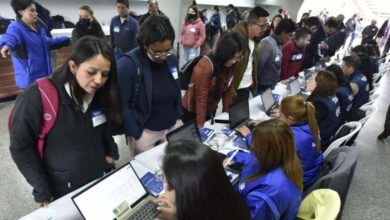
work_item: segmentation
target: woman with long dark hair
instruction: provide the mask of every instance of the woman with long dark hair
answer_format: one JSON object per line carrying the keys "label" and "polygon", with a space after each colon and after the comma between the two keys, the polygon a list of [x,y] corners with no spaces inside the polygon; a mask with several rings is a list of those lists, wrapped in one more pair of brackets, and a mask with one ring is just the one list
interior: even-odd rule
{"label": "woman with long dark hair", "polygon": [[110,134],[110,130],[106,122],[110,120],[121,122],[123,112],[121,104],[114,54],[111,48],[104,42],[94,37],[83,37],[73,47],[70,55],[64,65],[55,71],[49,81],[56,89],[58,93],[58,109],[54,126],[44,138],[43,152],[37,151],[37,144],[43,123],[40,119],[50,120],[50,115],[43,115],[41,96],[37,83],[33,83],[17,99],[10,129],[10,148],[11,154],[20,171],[32,186],[34,198],[39,207],[46,206],[52,199],[56,199],[102,176],[108,164],[112,164],[119,157],[117,146]]}
{"label": "woman with long dark hair", "polygon": [[[244,165],[237,188],[242,198],[244,198],[250,210],[253,219],[295,219],[297,213],[300,206],[301,198],[301,192],[303,188],[303,184],[302,180],[303,174],[300,162],[295,149],[294,135],[290,127],[285,123],[277,119],[272,119],[263,122],[254,129],[252,141],[250,147],[250,153],[239,152],[233,159],[230,165],[234,163],[240,163]],[[232,152],[230,152],[227,157],[231,156]]]}
{"label": "woman with long dark hair", "polygon": [[246,220],[250,219],[249,211],[244,202],[240,197],[231,184],[224,170],[216,153],[208,147],[198,142],[181,140],[167,144],[162,170],[164,175],[164,194],[157,199],[155,203],[166,203],[158,208],[163,213],[171,215],[173,219],[184,220],[214,220],[219,219],[234,220],[239,219]]}
{"label": "woman with long dark hair", "polygon": [[232,84],[237,62],[242,59],[242,55],[244,48],[243,40],[237,32],[231,32],[226,34],[217,42],[216,49],[212,51],[206,56],[200,59],[193,69],[188,89],[183,98],[182,104],[184,113],[182,117],[183,122],[186,122],[196,118],[198,126],[203,126],[209,114],[214,114],[222,97],[223,105],[223,111],[227,112],[229,106],[232,102]]}
{"label": "woman with long dark hair", "polygon": [[164,16],[150,15],[141,26],[137,35],[137,40],[139,47],[134,49],[123,56],[118,61],[118,74],[125,114],[124,115],[124,131],[129,143],[131,155],[136,155],[166,141],[165,137],[166,133],[175,128],[178,121],[182,114],[180,82],[178,75],[178,65],[176,57],[171,50],[175,39],[175,34],[169,19]]}
{"label": "woman with long dark hair", "polygon": [[324,152],[330,143],[332,137],[340,126],[340,107],[338,98],[336,97],[336,93],[339,86],[336,77],[334,73],[327,70],[321,70],[312,76],[310,80],[307,83],[306,89],[311,92],[311,95],[306,99],[314,105],[316,112],[316,118],[320,132],[321,142],[321,150]]}
{"label": "woman with long dark hair", "polygon": [[199,12],[196,6],[192,5],[188,9],[185,21],[182,26],[180,38],[180,42],[183,46],[184,54],[185,63],[186,62],[200,54],[200,46],[204,43],[206,35],[205,34],[205,29],[204,25],[202,21],[199,17]]}

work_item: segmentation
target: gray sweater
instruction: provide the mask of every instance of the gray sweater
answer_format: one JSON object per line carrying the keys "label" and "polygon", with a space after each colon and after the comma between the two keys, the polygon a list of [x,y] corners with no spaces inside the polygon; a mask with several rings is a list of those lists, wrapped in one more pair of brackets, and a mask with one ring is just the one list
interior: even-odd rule
{"label": "gray sweater", "polygon": [[279,80],[280,73],[281,69],[282,55],[282,44],[273,32],[270,36],[268,36],[261,41],[258,48],[258,57],[257,61],[258,63],[257,72],[258,82],[259,86],[271,86],[272,88],[276,85]]}

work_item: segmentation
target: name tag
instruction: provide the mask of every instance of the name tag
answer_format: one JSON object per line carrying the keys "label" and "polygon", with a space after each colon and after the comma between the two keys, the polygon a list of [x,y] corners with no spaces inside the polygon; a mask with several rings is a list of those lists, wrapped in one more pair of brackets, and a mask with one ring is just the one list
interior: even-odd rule
{"label": "name tag", "polygon": [[228,83],[228,86],[229,88],[231,84],[233,79],[233,76],[231,76]]}
{"label": "name tag", "polygon": [[196,32],[196,31],[195,27],[191,27],[190,30],[192,32]]}
{"label": "name tag", "polygon": [[298,53],[297,55],[296,53],[295,60],[299,60],[302,59],[303,54],[302,53]]}
{"label": "name tag", "polygon": [[120,33],[118,32],[120,32],[120,28],[117,26],[114,27],[114,32]]}
{"label": "name tag", "polygon": [[275,58],[275,62],[279,62],[280,60],[280,54],[276,54]]}
{"label": "name tag", "polygon": [[106,122],[107,122],[106,116],[105,116],[101,110],[93,110],[91,113],[92,120],[93,126],[94,127],[96,127]]}
{"label": "name tag", "polygon": [[172,74],[175,80],[179,79],[178,78],[178,74],[177,67],[172,67],[171,66],[170,71]]}

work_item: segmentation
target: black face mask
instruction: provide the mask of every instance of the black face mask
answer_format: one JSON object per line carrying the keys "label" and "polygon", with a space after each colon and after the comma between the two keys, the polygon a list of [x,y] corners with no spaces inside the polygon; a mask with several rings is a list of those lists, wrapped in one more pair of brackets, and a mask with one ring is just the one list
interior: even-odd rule
{"label": "black face mask", "polygon": [[196,14],[193,14],[187,13],[187,18],[190,19],[195,19],[196,18]]}
{"label": "black face mask", "polygon": [[87,18],[80,18],[79,20],[79,24],[83,26],[89,26],[91,24],[91,20]]}

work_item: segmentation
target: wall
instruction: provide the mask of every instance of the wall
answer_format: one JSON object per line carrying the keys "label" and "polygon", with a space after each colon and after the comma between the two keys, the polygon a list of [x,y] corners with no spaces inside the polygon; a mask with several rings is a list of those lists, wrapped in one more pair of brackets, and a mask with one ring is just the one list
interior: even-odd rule
{"label": "wall", "polygon": [[[272,11],[268,11],[270,12],[270,19],[272,19],[274,15],[275,15],[279,12],[276,11],[280,8],[287,9],[289,14],[294,21],[300,20],[300,18],[298,19],[297,20],[298,12],[303,2],[303,0],[256,0],[255,3],[256,5],[267,6],[271,6]],[[275,8],[276,6],[279,7],[278,9]]]}

